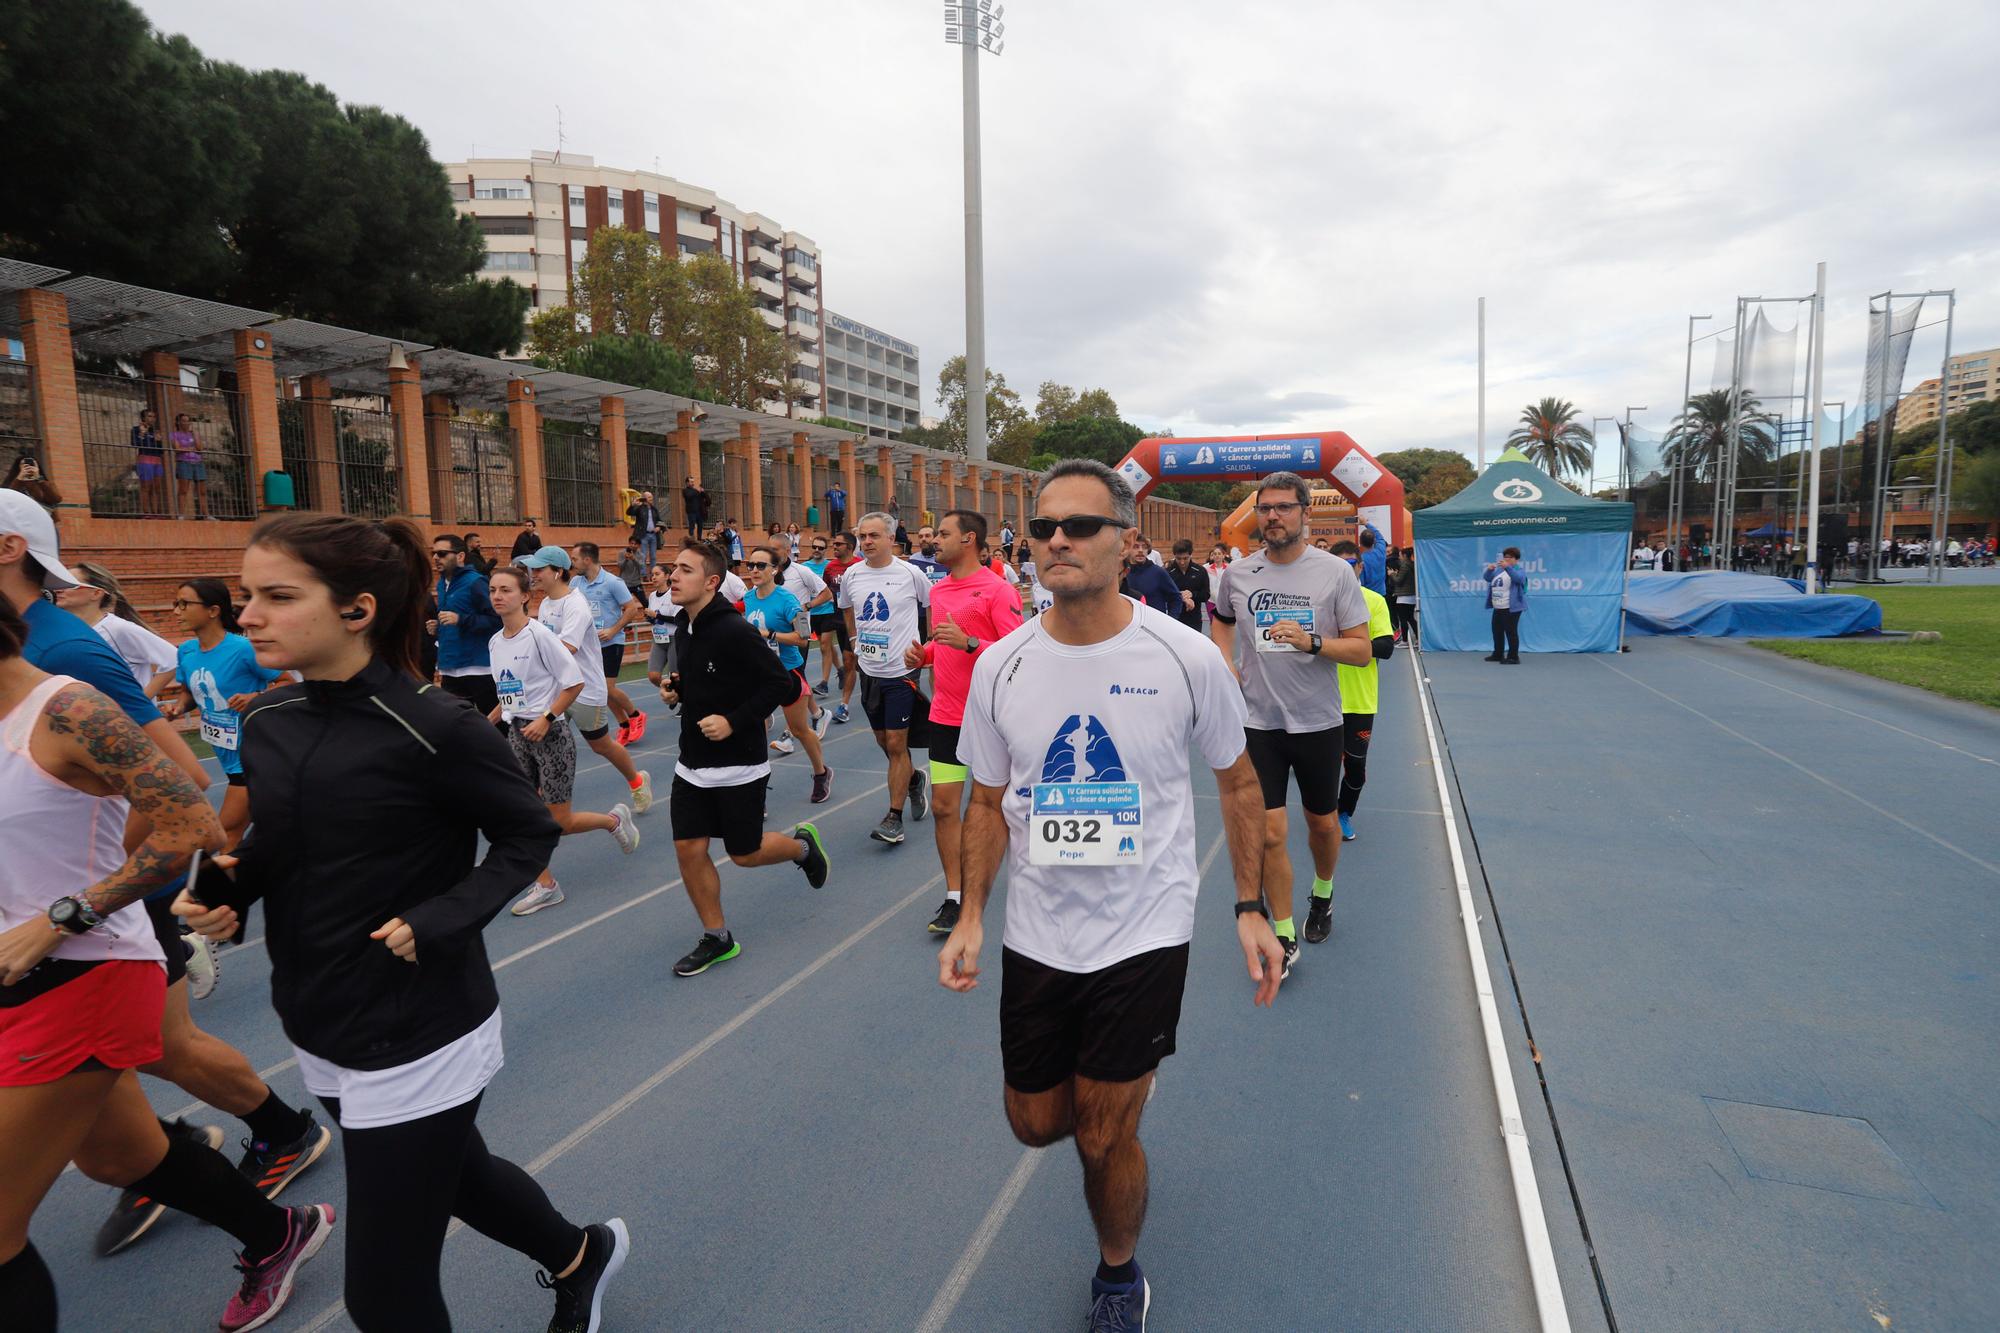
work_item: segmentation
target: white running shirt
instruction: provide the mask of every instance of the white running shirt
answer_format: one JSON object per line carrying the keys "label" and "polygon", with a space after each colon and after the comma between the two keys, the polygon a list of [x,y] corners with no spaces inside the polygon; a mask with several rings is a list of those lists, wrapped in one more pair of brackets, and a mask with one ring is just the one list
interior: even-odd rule
{"label": "white running shirt", "polygon": [[900,678],[910,674],[904,662],[905,650],[918,642],[919,610],[930,605],[931,583],[923,571],[901,558],[895,558],[879,570],[862,561],[848,567],[840,577],[837,606],[855,611],[855,649],[862,671],[874,678]]}
{"label": "white running shirt", "polygon": [[[1093,973],[1138,954],[1191,940],[1198,888],[1197,837],[1189,749],[1195,743],[1210,768],[1228,768],[1245,750],[1245,708],[1241,694],[1217,647],[1198,632],[1144,605],[1132,605],[1131,624],[1110,640],[1083,648],[1061,644],[1049,635],[1040,616],[1007,636],[976,662],[958,748],[976,783],[1007,788],[1001,805],[1010,831],[1005,946],[1044,965],[1075,973]],[[1031,804],[1035,783],[1139,783],[1143,860],[1129,865],[1036,865],[1031,862]]]}
{"label": "white running shirt", "polygon": [[178,653],[176,647],[145,627],[115,615],[106,615],[93,625],[97,633],[108,642],[124,661],[143,690],[159,672],[175,670],[178,664]]}
{"label": "white running shirt", "polygon": [[576,659],[582,654],[572,654],[547,626],[531,619],[511,638],[504,629],[492,635],[489,641],[490,666],[503,716],[510,721],[531,722],[549,711],[556,696],[564,690],[583,681],[583,671]]}
{"label": "white running shirt", "polygon": [[584,687],[576,702],[581,705],[600,707],[608,704],[608,689],[604,673],[601,644],[596,636],[596,628],[589,602],[573,585],[571,591],[560,598],[544,597],[537,611],[537,620],[573,649],[573,656],[583,676]]}
{"label": "white running shirt", "polygon": [[[793,558],[784,571],[779,585],[794,595],[803,609],[812,601],[828,588],[824,579],[798,560],[795,551]],[[823,614],[825,607],[813,609],[812,614]]]}

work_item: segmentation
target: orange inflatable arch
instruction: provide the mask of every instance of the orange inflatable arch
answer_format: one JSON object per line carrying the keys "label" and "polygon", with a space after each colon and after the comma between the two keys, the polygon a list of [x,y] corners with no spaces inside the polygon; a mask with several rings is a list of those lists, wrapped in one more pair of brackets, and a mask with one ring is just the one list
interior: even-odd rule
{"label": "orange inflatable arch", "polygon": [[[1342,431],[1321,431],[1279,435],[1182,438],[1152,436],[1135,444],[1118,468],[1141,500],[1163,481],[1251,481],[1281,470],[1328,482],[1355,504],[1357,527],[1370,522],[1398,548],[1412,545],[1412,526],[1402,482]],[[1260,543],[1250,513],[1252,496],[1222,523],[1222,540],[1248,552]]]}

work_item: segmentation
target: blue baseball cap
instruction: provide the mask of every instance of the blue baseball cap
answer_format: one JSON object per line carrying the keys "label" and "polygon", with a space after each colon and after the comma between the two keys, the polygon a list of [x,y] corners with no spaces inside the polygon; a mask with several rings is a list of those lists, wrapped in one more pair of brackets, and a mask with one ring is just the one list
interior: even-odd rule
{"label": "blue baseball cap", "polygon": [[563,547],[547,545],[538,549],[534,554],[523,559],[521,564],[529,568],[551,567],[569,571],[573,564],[569,554]]}

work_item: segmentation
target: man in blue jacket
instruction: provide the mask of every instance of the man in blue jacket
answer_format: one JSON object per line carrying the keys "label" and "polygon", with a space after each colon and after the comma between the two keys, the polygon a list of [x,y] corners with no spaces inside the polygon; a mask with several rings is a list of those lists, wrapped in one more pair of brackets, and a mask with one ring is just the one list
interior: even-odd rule
{"label": "man in blue jacket", "polygon": [[1357,544],[1360,552],[1360,561],[1356,571],[1362,586],[1386,598],[1388,594],[1386,583],[1386,539],[1372,523],[1363,521]]}
{"label": "man in blue jacket", "polygon": [[437,616],[431,625],[438,644],[437,669],[441,686],[450,693],[471,703],[483,714],[490,714],[498,702],[490,665],[489,644],[491,636],[501,628],[501,621],[490,603],[487,580],[465,562],[466,545],[459,535],[446,533],[434,537],[431,544],[433,568],[438,577],[435,593]]}
{"label": "man in blue jacket", "polygon": [[1511,546],[1504,549],[1498,562],[1485,567],[1484,576],[1487,587],[1485,605],[1491,609],[1494,650],[1484,661],[1520,665],[1519,620],[1526,607],[1527,578],[1518,567],[1520,550]]}

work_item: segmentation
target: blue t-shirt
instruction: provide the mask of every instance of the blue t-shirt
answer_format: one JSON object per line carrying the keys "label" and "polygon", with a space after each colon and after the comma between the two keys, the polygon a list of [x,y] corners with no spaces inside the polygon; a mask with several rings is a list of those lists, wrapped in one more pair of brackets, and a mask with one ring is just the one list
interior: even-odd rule
{"label": "blue t-shirt", "polygon": [[49,674],[70,676],[97,689],[118,705],[136,725],[143,727],[160,720],[162,716],[137,683],[130,669],[103,637],[76,615],[39,598],[28,605],[23,616],[29,632],[23,655],[28,663]]}
{"label": "blue t-shirt", "polygon": [[229,707],[228,700],[239,693],[260,694],[282,674],[259,667],[250,640],[239,634],[226,633],[213,649],[204,650],[197,638],[185,641],[178,648],[177,680],[188,689],[201,713],[201,733],[227,774],[241,774],[239,713]]}
{"label": "blue t-shirt", "polygon": [[[601,566],[595,579],[575,578],[575,585],[584,597],[591,611],[595,628],[602,630],[617,622],[624,606],[635,599],[625,583]],[[611,639],[603,641],[604,646],[623,646],[626,642],[626,632],[622,629]]]}
{"label": "blue t-shirt", "polygon": [[[802,605],[792,593],[780,587],[775,587],[769,595],[760,597],[754,588],[747,591],[744,602],[744,615],[760,633],[767,630],[780,633],[794,632],[796,618],[803,610]],[[787,644],[773,644],[785,669],[797,669],[803,666],[804,654],[801,648]]]}
{"label": "blue t-shirt", "polygon": [[825,580],[825,569],[829,561],[825,558],[799,561],[823,581]]}

